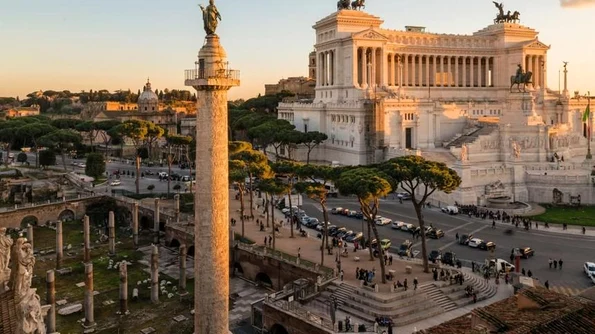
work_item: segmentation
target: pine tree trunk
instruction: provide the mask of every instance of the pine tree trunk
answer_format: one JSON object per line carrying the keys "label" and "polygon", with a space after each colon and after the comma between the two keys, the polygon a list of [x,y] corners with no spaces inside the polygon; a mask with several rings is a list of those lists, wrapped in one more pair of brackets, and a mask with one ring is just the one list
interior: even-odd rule
{"label": "pine tree trunk", "polygon": [[244,186],[241,185],[238,187],[240,192],[239,197],[240,201],[241,225],[241,235],[243,239],[245,236],[245,223],[244,218],[245,214],[244,195]]}
{"label": "pine tree trunk", "polygon": [[328,239],[328,213],[326,205],[326,199],[322,199],[324,200],[321,200],[321,205],[323,213],[323,221],[324,225],[322,241],[321,250],[321,267],[324,263],[324,252],[329,246]]}
{"label": "pine tree trunk", "polygon": [[288,191],[289,204],[290,208],[290,238],[294,238],[294,233],[293,224],[294,226],[293,219],[293,211],[291,195],[291,187]]}
{"label": "pine tree trunk", "polygon": [[425,273],[429,273],[429,264],[428,259],[426,239],[425,230],[425,222],[422,213],[422,204],[414,202],[414,207],[418,220],[419,224],[422,243],[421,242],[422,250],[423,270]]}
{"label": "pine tree trunk", "polygon": [[371,226],[371,228],[377,241],[377,246],[379,254],[378,259],[379,257],[381,271],[382,281],[382,283],[386,283],[386,276],[385,272],[386,272],[385,264],[384,260],[383,251],[379,234],[378,230],[374,222],[375,221],[372,221]]}
{"label": "pine tree trunk", "polygon": [[253,201],[253,185],[252,178],[253,180],[252,173],[249,173],[249,190],[250,208],[250,217],[254,217],[253,208],[254,208]]}
{"label": "pine tree trunk", "polygon": [[135,165],[136,163],[136,173],[135,177],[136,181],[136,194],[140,194],[140,170],[141,158],[138,154],[136,157]]}
{"label": "pine tree trunk", "polygon": [[276,228],[274,212],[275,207],[274,206],[274,202],[275,202],[272,195],[271,196],[271,202],[270,200],[271,208],[271,215],[272,225],[273,241],[272,246],[273,250],[275,250],[276,242]]}

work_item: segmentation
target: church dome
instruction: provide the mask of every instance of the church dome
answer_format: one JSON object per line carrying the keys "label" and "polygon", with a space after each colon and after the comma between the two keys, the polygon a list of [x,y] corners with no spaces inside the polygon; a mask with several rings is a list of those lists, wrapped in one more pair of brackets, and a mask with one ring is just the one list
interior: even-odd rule
{"label": "church dome", "polygon": [[148,79],[147,82],[141,94],[138,99],[138,103],[146,102],[158,102],[158,95],[151,89],[151,85]]}

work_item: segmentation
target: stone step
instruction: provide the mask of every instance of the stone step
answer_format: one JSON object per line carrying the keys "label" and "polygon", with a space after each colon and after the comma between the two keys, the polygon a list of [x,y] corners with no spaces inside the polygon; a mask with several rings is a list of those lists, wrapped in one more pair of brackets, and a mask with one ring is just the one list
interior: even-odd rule
{"label": "stone step", "polygon": [[360,319],[372,322],[375,322],[375,317],[366,313],[357,310],[345,305],[341,305],[340,304],[339,309]]}
{"label": "stone step", "polygon": [[440,306],[435,306],[425,310],[421,313],[416,313],[409,315],[396,318],[393,318],[393,322],[396,327],[403,326],[417,322],[437,315],[444,313],[444,309]]}
{"label": "stone step", "polygon": [[424,289],[434,303],[440,306],[445,310],[451,310],[457,308],[456,304],[445,294],[444,294],[442,290],[432,284],[428,284],[427,286],[424,286]]}
{"label": "stone step", "polygon": [[420,291],[414,291],[411,289],[403,293],[402,298],[394,301],[385,303],[375,300],[366,298],[357,294],[348,296],[346,302],[347,303],[351,304],[355,303],[364,305],[373,309],[382,310],[390,310],[420,302],[429,298],[424,292]]}
{"label": "stone step", "polygon": [[431,308],[435,306],[435,302],[429,299],[426,300],[414,302],[408,305],[389,310],[385,310],[373,309],[365,305],[359,304],[351,304],[347,303],[343,305],[364,313],[368,314],[373,317],[400,317],[409,315],[414,313],[425,312],[425,310]]}

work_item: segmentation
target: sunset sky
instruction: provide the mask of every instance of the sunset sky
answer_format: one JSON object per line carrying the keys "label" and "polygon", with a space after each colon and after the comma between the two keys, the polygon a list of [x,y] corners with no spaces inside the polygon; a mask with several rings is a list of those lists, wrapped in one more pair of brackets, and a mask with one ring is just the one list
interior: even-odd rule
{"label": "sunset sky", "polygon": [[[201,14],[198,1],[116,0],[25,0],[11,1],[5,0],[0,10],[0,96],[22,96],[39,89],[48,90],[130,89],[136,92],[150,76],[154,88],[187,89],[183,86],[184,70],[192,68],[204,39]],[[242,87],[231,89],[230,99],[251,97],[264,92],[264,83],[276,83],[280,78],[307,75],[308,53],[313,49],[314,39],[313,23],[336,10],[336,0],[215,0],[223,19],[217,31],[227,52],[231,67],[241,71]],[[569,90],[591,91],[595,95],[595,77],[593,33],[595,29],[595,0],[502,0],[506,10],[518,10],[521,14],[521,23],[540,31],[540,41],[552,46],[548,56],[548,79],[550,88],[558,89],[558,73],[563,61],[569,61]],[[470,34],[489,25],[498,12],[491,0],[368,0],[366,11],[384,19],[384,28],[401,29],[406,25],[426,26],[428,32]],[[197,0],[205,6],[208,0]]]}

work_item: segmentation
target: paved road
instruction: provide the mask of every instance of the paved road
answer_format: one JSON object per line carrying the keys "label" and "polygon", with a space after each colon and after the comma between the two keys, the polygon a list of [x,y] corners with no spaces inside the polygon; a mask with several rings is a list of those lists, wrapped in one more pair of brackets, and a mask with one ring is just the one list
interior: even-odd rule
{"label": "paved road", "polygon": [[[512,248],[529,246],[535,250],[535,256],[526,260],[521,260],[522,268],[532,271],[534,277],[539,278],[542,283],[548,280],[553,289],[563,293],[574,294],[593,285],[582,269],[584,262],[589,261],[595,261],[595,237],[591,236],[559,234],[538,230],[525,231],[521,228],[517,229],[509,224],[497,223],[496,229],[492,229],[490,220],[480,220],[461,215],[453,216],[445,214],[436,209],[424,209],[424,215],[427,225],[431,224],[445,232],[446,236],[438,240],[428,239],[428,250],[438,249],[444,251],[454,251],[459,258],[483,263],[488,256],[488,252],[456,244],[455,239],[456,232],[460,235],[470,233],[479,238],[495,242],[497,246],[495,256],[509,261],[510,252]],[[395,220],[417,225],[417,221],[413,207],[408,200],[401,204],[394,200],[381,200],[379,215]],[[393,246],[397,246],[407,239],[411,239],[411,234],[398,230],[392,229],[390,225],[378,226],[381,237],[390,239]],[[361,231],[361,220],[339,215],[329,215],[329,219],[332,224],[339,226],[344,226],[355,231]],[[328,199],[328,208],[340,207],[358,210],[359,206],[355,200],[351,198]],[[319,205],[312,201],[305,199],[302,207],[308,215],[322,220],[322,213]],[[549,269],[548,262],[549,257],[553,259],[564,259],[564,270]],[[512,228],[517,231],[511,236],[504,234],[505,229]],[[414,243],[414,250],[422,250],[418,243]]]}
{"label": "paved road", "polygon": [[[140,188],[141,193],[148,192],[147,188],[151,183],[156,187],[152,192],[159,193],[167,192],[167,182],[159,180],[156,174],[160,172],[168,172],[167,164],[164,164],[164,167],[156,166],[151,167],[141,166],[141,171],[151,170],[155,175],[148,175],[141,179]],[[122,176],[120,180],[122,184],[114,187],[108,186],[96,187],[96,192],[105,191],[106,187],[111,191],[111,189],[124,189],[130,191],[136,191],[135,182],[135,178],[128,176]],[[132,160],[123,162],[115,160],[106,164],[106,170],[111,173],[117,170],[135,172],[135,164],[131,164]],[[79,172],[84,174],[84,168],[77,167],[72,165],[73,162],[85,163],[85,159],[71,159],[67,157],[66,162],[67,170],[72,171]],[[189,169],[180,169],[177,165],[172,167],[171,172],[179,174],[183,176],[190,173]],[[28,152],[28,162],[33,166],[35,165],[36,157],[35,153]],[[183,192],[185,188],[184,182],[170,181],[170,191],[175,192],[173,188],[175,184],[180,183]],[[56,160],[57,166],[62,167],[62,158],[58,156]],[[6,155],[6,151],[2,151],[4,158]],[[11,151],[16,155],[20,152]]]}

